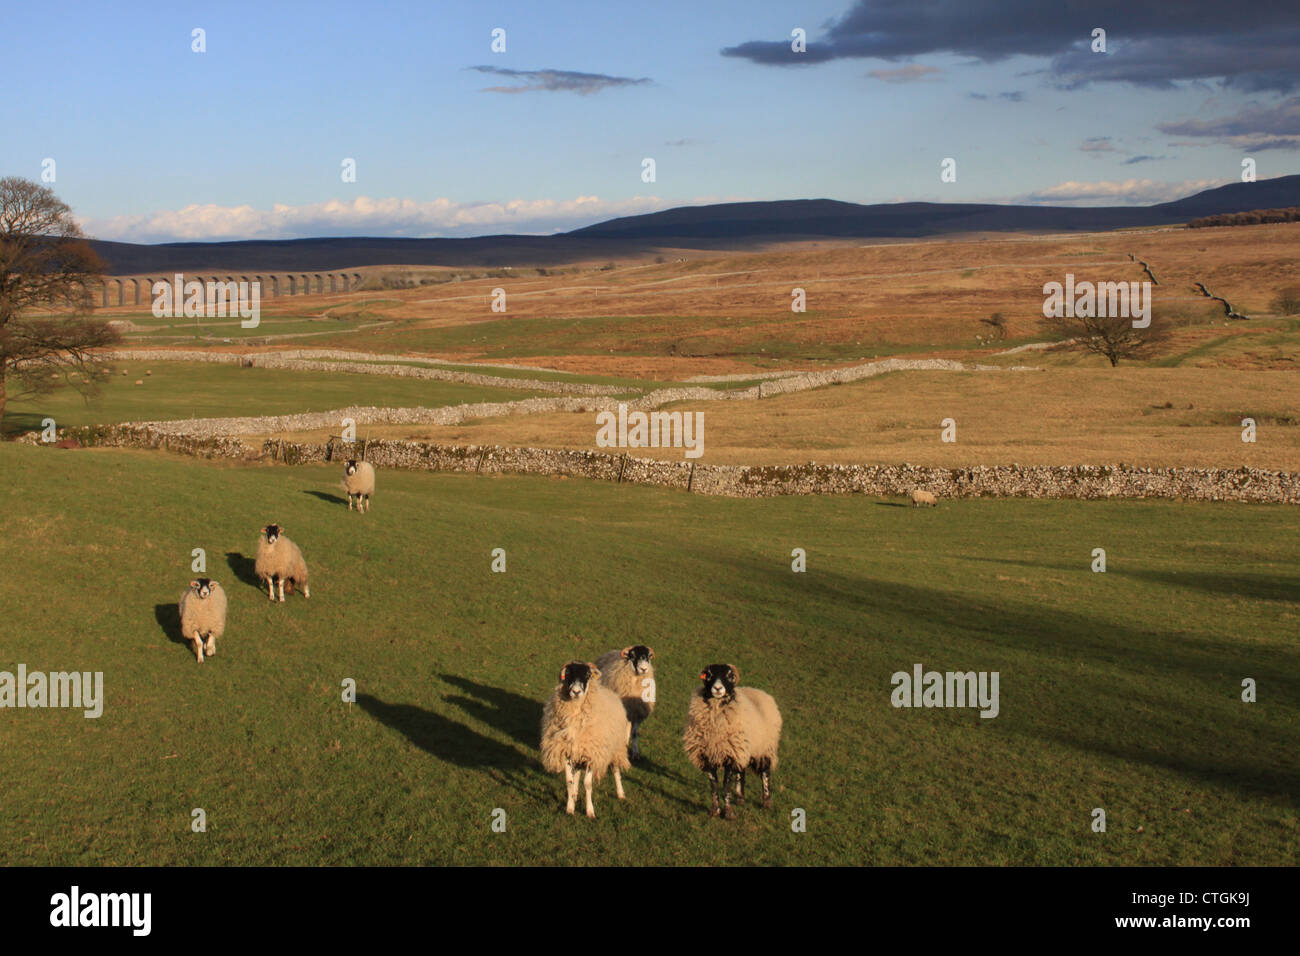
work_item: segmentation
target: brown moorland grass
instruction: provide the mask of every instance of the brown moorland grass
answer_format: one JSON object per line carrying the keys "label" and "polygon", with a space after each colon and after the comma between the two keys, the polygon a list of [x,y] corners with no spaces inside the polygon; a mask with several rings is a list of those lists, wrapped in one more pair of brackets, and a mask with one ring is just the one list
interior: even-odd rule
{"label": "brown moorland grass", "polygon": [[[360,312],[393,325],[313,337],[311,344],[429,353],[464,361],[508,359],[582,372],[659,379],[773,368],[828,367],[890,354],[990,354],[998,349],[976,347],[975,336],[989,331],[979,320],[999,311],[1006,317],[1008,343],[1041,339],[1042,285],[1072,272],[1078,279],[1139,281],[1145,277],[1129,253],[1150,263],[1160,284],[1154,289],[1156,308],[1190,316],[1198,326],[1213,318],[1216,305],[1202,298],[1192,283],[1203,282],[1247,314],[1264,318],[1277,291],[1300,273],[1300,223],[1243,228],[1159,229],[1044,237],[1016,236],[874,244],[823,241],[785,245],[755,252],[684,252],[658,264],[650,257],[618,262],[613,270],[588,262],[548,276],[520,267],[509,278],[491,277],[402,289],[267,300],[263,307],[270,327],[277,316]],[[1183,334],[1190,348],[1224,335],[1222,322]],[[1231,324],[1231,335],[1249,337],[1277,332],[1267,321]],[[1243,367],[1274,367],[1267,347],[1255,356],[1248,347],[1234,360]],[[792,288],[806,289],[808,312],[790,311]],[[493,288],[507,290],[507,313],[489,310]],[[466,271],[430,268],[429,275]]]}
{"label": "brown moorland grass", "polygon": [[[951,467],[1018,463],[1051,465],[1128,463],[1136,466],[1257,467],[1300,472],[1300,376],[1284,372],[1213,369],[1120,368],[1046,368],[1038,371],[977,373],[916,371],[891,373],[861,382],[759,400],[677,403],[671,409],[703,412],[705,464],[909,463]],[[562,413],[483,420],[455,426],[376,427],[363,429],[369,438],[404,438],[444,443],[595,449],[596,424],[592,413]],[[679,449],[636,449],[635,456],[681,460]],[[940,423],[951,416],[957,423],[957,442],[942,443]],[[1257,421],[1257,442],[1243,443],[1241,421],[1247,415]],[[324,441],[326,431],[293,434],[296,440]]]}

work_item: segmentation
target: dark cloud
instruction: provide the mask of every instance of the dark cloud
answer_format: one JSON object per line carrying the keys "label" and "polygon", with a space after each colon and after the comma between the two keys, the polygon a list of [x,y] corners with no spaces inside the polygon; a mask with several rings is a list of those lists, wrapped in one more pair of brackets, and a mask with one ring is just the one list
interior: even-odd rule
{"label": "dark cloud", "polygon": [[1256,150],[1300,148],[1300,96],[1293,96],[1272,107],[1249,108],[1215,119],[1196,119],[1159,124],[1157,128],[1166,135],[1188,137],[1195,141],[1209,141],[1237,148]]}
{"label": "dark cloud", "polygon": [[574,92],[585,95],[594,93],[610,88],[649,84],[653,82],[648,78],[632,78],[572,71],[547,69],[530,71],[517,70],[488,66],[475,66],[468,69],[504,77],[519,81],[519,85],[499,86],[484,88],[483,92],[506,93],[517,93],[538,91],[555,92]]}
{"label": "dark cloud", "polygon": [[1148,161],[1154,161],[1168,158],[1164,156],[1154,156],[1142,154],[1143,155],[1135,155],[1130,157],[1124,161],[1124,165],[1132,165]]}
{"label": "dark cloud", "polygon": [[1013,102],[1021,102],[1025,99],[1023,91],[1008,91],[997,94],[1001,98]]}
{"label": "dark cloud", "polygon": [[973,92],[968,93],[968,97],[972,99],[979,100],[987,100],[988,96],[985,94]]}
{"label": "dark cloud", "polygon": [[[1093,0],[1084,12],[1039,0],[856,0],[846,14],[828,24],[823,37],[807,42],[807,53],[794,53],[788,40],[752,41],[723,49],[721,54],[765,65],[808,65],[845,58],[905,59],[940,53],[957,54],[988,63],[1017,55],[1051,57],[1051,72],[1060,85],[1072,88],[1095,82],[1125,82],[1148,86],[1167,86],[1178,80],[1223,78],[1224,84],[1246,90],[1288,91],[1300,85],[1300,8],[1291,0],[1135,0]],[[1091,52],[1093,27],[1106,29],[1108,53]]]}

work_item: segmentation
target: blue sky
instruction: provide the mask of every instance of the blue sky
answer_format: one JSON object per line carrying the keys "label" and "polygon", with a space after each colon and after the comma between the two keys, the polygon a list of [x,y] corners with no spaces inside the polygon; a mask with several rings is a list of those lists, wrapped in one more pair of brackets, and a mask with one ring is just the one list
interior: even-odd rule
{"label": "blue sky", "polygon": [[[6,70],[0,174],[40,179],[44,158],[56,160],[55,189],[97,237],[142,241],[345,235],[458,235],[549,231],[690,202],[827,197],[851,201],[1000,201],[1117,204],[1161,201],[1239,178],[1242,155],[1254,155],[1261,179],[1296,171],[1300,110],[1294,71],[1270,62],[1268,43],[1300,25],[1300,13],[1242,23],[1238,4],[1190,0],[1210,17],[1200,36],[1165,38],[1154,14],[1135,0],[1070,19],[1026,13],[1061,5],[909,0],[913,21],[886,0],[816,2],[494,3],[128,3],[10,4],[0,39]],[[529,83],[528,70],[572,71],[614,78],[596,90],[485,91]],[[1253,35],[1258,74],[1194,76],[1180,64],[1250,61]],[[793,27],[806,29],[812,57],[802,65],[783,65]],[[1089,54],[1089,30],[1109,22],[1110,54]],[[957,159],[957,182],[939,182],[942,158]],[[357,160],[357,182],[339,179],[344,157]],[[642,158],[656,160],[656,183],[641,182]],[[206,30],[206,53],[190,51],[194,27]],[[1121,70],[1117,77],[1092,82],[1094,64]],[[489,50],[496,27],[506,29],[506,53]],[[483,66],[525,75],[479,72]]]}

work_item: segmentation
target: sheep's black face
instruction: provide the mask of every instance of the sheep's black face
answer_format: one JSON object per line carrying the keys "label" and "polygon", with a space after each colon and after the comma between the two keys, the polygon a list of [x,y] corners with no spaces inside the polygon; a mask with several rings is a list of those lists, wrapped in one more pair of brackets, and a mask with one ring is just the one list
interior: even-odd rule
{"label": "sheep's black face", "polygon": [[350,460],[346,462],[345,473],[348,476],[353,476],[357,472],[358,466],[356,460]]}
{"label": "sheep's black face", "polygon": [[571,662],[562,669],[560,676],[560,699],[565,700],[577,700],[584,696],[593,677],[593,669],[587,664],[579,662]]}
{"label": "sheep's black face", "polygon": [[211,580],[207,578],[200,578],[191,583],[200,598],[205,599],[211,594]]}
{"label": "sheep's black face", "polygon": [[653,656],[653,651],[647,645],[635,645],[624,650],[623,657],[632,664],[636,674],[644,674],[649,670]]}
{"label": "sheep's black face", "polygon": [[717,664],[706,667],[699,676],[702,682],[701,696],[706,699],[724,699],[731,698],[734,694],[737,676],[735,669],[729,665],[723,664]]}
{"label": "sheep's black face", "polygon": [[280,526],[272,524],[267,526],[264,530],[268,544],[274,544],[278,538],[281,532]]}

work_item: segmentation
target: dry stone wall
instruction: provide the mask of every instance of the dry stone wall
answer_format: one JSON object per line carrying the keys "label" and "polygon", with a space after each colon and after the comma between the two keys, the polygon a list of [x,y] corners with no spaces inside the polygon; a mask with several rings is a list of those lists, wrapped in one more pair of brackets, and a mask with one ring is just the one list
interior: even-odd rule
{"label": "dry stone wall", "polygon": [[[1058,467],[1009,465],[948,468],[908,465],[820,465],[749,467],[652,460],[589,451],[481,446],[454,446],[406,441],[299,443],[270,438],[256,451],[226,436],[175,435],[147,425],[67,429],[59,437],[77,439],[82,445],[155,448],[205,458],[253,458],[294,464],[334,462],[363,456],[380,469],[555,475],[679,488],[694,493],[746,498],[806,494],[858,494],[897,498],[920,486],[942,499],[961,497],[1012,497],[1072,499],[1148,498],[1300,504],[1300,474],[1243,467],[1239,469],[1146,468],[1123,465]],[[22,440],[36,444],[38,433],[29,433]]]}

